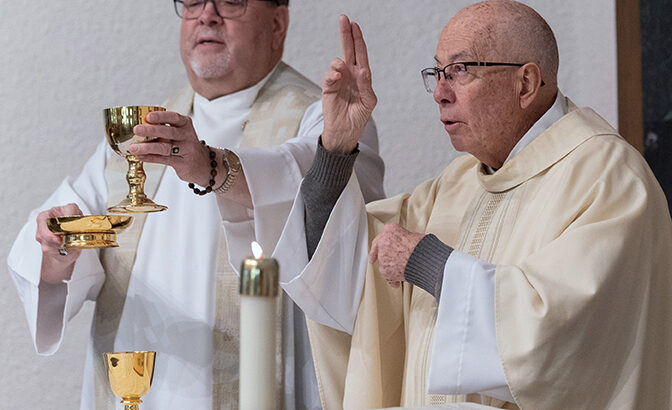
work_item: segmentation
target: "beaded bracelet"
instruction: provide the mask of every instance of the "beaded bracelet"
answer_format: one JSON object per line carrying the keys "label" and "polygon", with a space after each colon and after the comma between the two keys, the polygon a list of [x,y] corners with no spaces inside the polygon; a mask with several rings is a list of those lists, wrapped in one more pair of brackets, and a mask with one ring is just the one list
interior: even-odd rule
{"label": "beaded bracelet", "polygon": [[196,187],[194,183],[189,183],[188,187],[193,190],[194,193],[200,196],[204,195],[208,193],[212,192],[215,182],[215,178],[217,175],[217,167],[218,163],[215,159],[217,154],[206,144],[204,140],[200,140],[201,143],[208,148],[211,170],[210,172],[211,178],[209,181],[209,185],[203,190]]}

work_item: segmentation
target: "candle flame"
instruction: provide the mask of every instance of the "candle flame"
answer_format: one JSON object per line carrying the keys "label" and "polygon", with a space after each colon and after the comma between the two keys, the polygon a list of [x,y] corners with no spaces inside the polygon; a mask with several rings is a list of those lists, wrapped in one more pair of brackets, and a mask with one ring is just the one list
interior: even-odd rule
{"label": "candle flame", "polygon": [[251,244],[252,250],[253,256],[254,254],[255,259],[262,259],[264,255],[263,254],[263,250],[261,246],[255,241],[254,240]]}

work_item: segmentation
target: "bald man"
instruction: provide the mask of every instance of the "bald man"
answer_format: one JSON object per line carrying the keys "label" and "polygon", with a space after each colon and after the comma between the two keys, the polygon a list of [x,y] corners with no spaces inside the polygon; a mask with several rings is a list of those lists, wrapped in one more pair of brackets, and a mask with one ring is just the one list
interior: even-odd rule
{"label": "bald man", "polygon": [[[312,167],[305,178],[277,250],[291,297],[307,288],[314,299],[294,299],[310,318],[309,330],[323,402],[335,408],[411,407],[468,400],[496,407],[529,409],[670,408],[672,379],[672,297],[672,227],[664,194],[640,154],[590,108],[578,108],[557,89],[558,52],[553,32],[541,16],[521,3],[500,0],[477,3],[458,12],[442,30],[436,51],[436,66],[421,71],[425,86],[437,102],[441,119],[455,149],[468,153],[452,162],[438,177],[418,186],[413,193],[375,202],[365,208],[351,166],[357,154],[357,140],[376,102],[361,29],[343,16],[340,23],[344,58],[333,60],[323,84],[325,129]],[[320,286],[324,277],[339,278],[338,286]],[[305,240],[307,248],[296,247]]]}

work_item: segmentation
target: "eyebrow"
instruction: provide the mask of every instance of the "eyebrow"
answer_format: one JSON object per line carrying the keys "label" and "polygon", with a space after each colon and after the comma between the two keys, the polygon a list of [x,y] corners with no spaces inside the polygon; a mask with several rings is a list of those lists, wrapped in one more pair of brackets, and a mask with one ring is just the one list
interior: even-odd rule
{"label": "eyebrow", "polygon": [[[466,60],[464,59],[474,59],[471,53],[464,51],[462,51],[452,55],[449,57],[449,61],[455,62],[464,61]],[[443,64],[438,58],[435,54],[434,59],[438,66],[439,65]]]}

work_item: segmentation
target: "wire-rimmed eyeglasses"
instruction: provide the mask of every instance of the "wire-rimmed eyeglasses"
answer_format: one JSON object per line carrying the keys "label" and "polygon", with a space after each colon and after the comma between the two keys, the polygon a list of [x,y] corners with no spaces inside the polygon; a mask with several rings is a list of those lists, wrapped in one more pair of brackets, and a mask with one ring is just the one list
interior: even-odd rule
{"label": "wire-rimmed eyeglasses", "polygon": [[[508,66],[521,67],[525,64],[517,63],[491,62],[458,62],[449,64],[442,68],[433,67],[424,69],[421,72],[423,82],[428,93],[432,94],[441,78],[441,73],[443,73],[444,79],[449,82],[450,85],[459,84],[466,84],[469,80],[469,76],[468,67],[473,66]],[[545,83],[542,81],[541,86]]]}
{"label": "wire-rimmed eyeglasses", "polygon": [[[248,0],[173,0],[176,13],[181,18],[187,20],[191,20],[199,18],[208,2],[212,2],[215,9],[216,14],[222,18],[229,19],[237,18],[245,14],[247,8]],[[287,5],[288,0],[262,0],[272,2],[278,5]]]}

